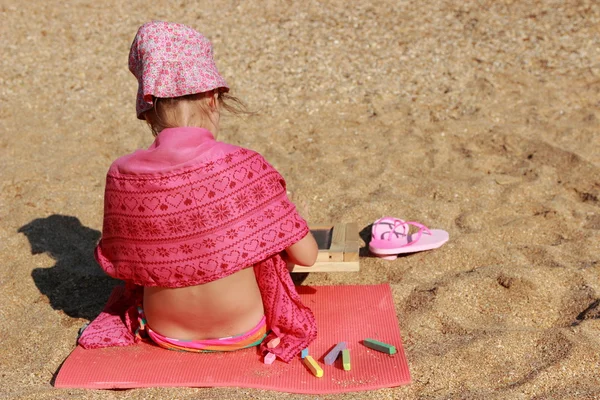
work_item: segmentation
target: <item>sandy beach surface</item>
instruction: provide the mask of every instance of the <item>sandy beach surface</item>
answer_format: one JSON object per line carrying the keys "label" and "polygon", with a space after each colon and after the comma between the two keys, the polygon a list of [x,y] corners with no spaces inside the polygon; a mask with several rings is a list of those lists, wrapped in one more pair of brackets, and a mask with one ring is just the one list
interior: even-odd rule
{"label": "sandy beach surface", "polygon": [[[489,1],[254,1],[54,1],[0,1],[0,389],[0,399],[296,399],[600,399],[600,3],[591,0]],[[51,384],[55,373],[74,346],[78,328],[98,314],[115,282],[105,277],[93,260],[92,249],[100,236],[105,172],[113,159],[153,142],[148,128],[135,118],[136,79],[127,70],[128,49],[139,25],[153,19],[187,23],[211,38],[218,67],[233,91],[258,114],[244,119],[224,115],[219,139],[259,151],[286,177],[293,199],[300,204],[310,222],[357,222],[361,230],[361,270],[357,273],[310,274],[302,284],[370,284],[390,282],[413,381],[412,385],[378,391],[322,396],[306,396],[238,388],[163,388],[122,391],[57,390]],[[447,230],[452,238],[443,248],[386,261],[368,256],[369,224],[386,214]]]}

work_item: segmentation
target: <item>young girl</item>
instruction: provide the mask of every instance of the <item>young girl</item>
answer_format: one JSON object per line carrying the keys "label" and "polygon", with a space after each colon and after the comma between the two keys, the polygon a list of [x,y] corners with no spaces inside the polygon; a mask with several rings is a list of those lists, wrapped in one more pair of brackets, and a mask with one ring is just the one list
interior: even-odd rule
{"label": "young girl", "polygon": [[94,255],[107,274],[126,282],[126,286],[115,289],[105,309],[82,333],[78,343],[87,348],[128,345],[137,342],[144,333],[161,347],[190,351],[228,351],[259,345],[264,354],[268,342],[279,337],[279,346],[269,350],[287,363],[316,337],[315,317],[300,301],[289,275],[284,258],[295,264],[309,266],[315,262],[318,248],[306,224],[286,195],[285,180],[257,152],[215,141],[222,109],[236,111],[239,100],[226,94],[229,89],[214,64],[210,42],[196,31],[184,25],[164,22],[150,22],[140,28],[131,47],[128,66],[138,80],[137,116],[149,124],[156,138],[150,147],[119,158],[110,166],[106,182],[103,234]]}

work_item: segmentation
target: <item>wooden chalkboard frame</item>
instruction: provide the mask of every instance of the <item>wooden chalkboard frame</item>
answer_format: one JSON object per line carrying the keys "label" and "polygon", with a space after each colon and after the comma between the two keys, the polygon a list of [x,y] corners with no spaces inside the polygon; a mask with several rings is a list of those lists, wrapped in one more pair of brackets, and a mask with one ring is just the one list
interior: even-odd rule
{"label": "wooden chalkboard frame", "polygon": [[357,223],[339,223],[337,224],[326,224],[310,225],[310,229],[319,244],[319,250],[316,263],[310,267],[306,267],[295,265],[289,267],[292,273],[305,272],[352,272],[359,271],[360,267],[359,262],[359,235]]}

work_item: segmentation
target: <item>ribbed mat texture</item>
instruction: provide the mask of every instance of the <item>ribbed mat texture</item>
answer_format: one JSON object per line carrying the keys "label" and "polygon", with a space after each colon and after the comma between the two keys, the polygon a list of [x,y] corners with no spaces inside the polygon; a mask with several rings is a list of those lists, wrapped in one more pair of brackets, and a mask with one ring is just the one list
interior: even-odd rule
{"label": "ribbed mat texture", "polygon": [[[309,352],[324,370],[324,376],[318,379],[304,366],[299,357],[288,364],[278,361],[271,365],[264,365],[256,348],[227,353],[206,353],[198,354],[165,350],[147,342],[134,346],[87,350],[78,346],[64,362],[55,380],[55,387],[62,388],[120,389],[147,387],[219,387],[228,386],[267,389],[284,392],[318,394],[360,391],[403,385],[410,382],[410,375],[401,340],[398,322],[389,285],[338,286],[301,286],[297,288],[303,302],[313,310],[317,321],[318,338],[309,348]],[[351,357],[351,371],[343,371],[341,356],[333,365],[324,365],[323,358],[332,347],[343,341],[347,342]],[[367,348],[361,343],[366,337],[397,346],[397,353],[393,355],[384,354]]]}

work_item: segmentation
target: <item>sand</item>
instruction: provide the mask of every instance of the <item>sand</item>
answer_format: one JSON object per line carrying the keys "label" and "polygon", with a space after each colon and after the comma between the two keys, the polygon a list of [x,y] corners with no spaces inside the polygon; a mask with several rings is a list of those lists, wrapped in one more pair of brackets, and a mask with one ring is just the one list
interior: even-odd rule
{"label": "sand", "polygon": [[600,399],[600,4],[595,1],[360,1],[170,2],[55,0],[43,2],[1,2],[0,153],[0,399],[165,399],[306,398],[302,396],[246,389],[153,389],[122,391],[57,390],[52,387],[53,376],[74,346],[78,328],[99,312],[115,282],[103,276],[93,259],[92,249],[101,232],[104,175],[112,159],[152,143],[151,133],[134,115],[135,80],[127,70],[127,51],[139,25],[154,18],[190,24],[212,39],[218,67],[236,94],[258,113],[250,118],[223,117],[220,139],[259,151],[286,177],[290,191],[312,222],[358,222],[363,240],[369,242],[369,223],[386,214],[448,230],[451,240],[441,249],[403,257],[391,262],[369,257],[362,241],[360,273],[310,274],[302,284],[362,284],[390,282],[414,383],[406,387],[310,399]]}

